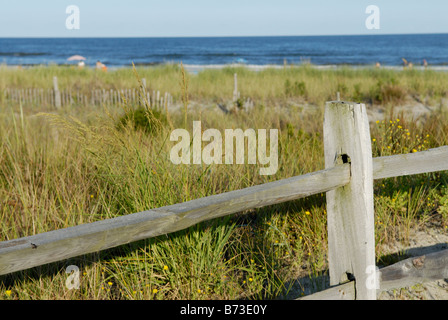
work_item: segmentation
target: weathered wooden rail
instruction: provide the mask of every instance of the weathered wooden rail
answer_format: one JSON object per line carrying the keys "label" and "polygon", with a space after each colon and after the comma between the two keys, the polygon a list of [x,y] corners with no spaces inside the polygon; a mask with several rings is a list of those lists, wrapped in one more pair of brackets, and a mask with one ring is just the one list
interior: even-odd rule
{"label": "weathered wooden rail", "polygon": [[[421,283],[448,278],[448,249],[421,256],[409,258],[389,266],[383,268],[379,270],[378,275],[380,287],[377,291],[378,292],[415,285],[417,283]],[[348,281],[344,283],[302,298],[300,300],[354,300],[356,296],[355,281]]]}
{"label": "weathered wooden rail", "polygon": [[276,204],[325,192],[327,193],[327,210],[329,253],[330,288],[305,298],[326,299],[375,299],[379,290],[430,279],[440,279],[448,277],[448,250],[414,260],[400,262],[377,271],[375,267],[374,236],[373,180],[392,177],[448,170],[448,146],[415,153],[372,158],[369,126],[364,105],[344,102],[327,102],[324,125],[325,169],[320,171],[251,187],[119,217],[48,232],[18,239],[0,242],[0,275],[6,274],[65,259],[114,247],[131,242],[185,229],[200,222],[255,208]]}

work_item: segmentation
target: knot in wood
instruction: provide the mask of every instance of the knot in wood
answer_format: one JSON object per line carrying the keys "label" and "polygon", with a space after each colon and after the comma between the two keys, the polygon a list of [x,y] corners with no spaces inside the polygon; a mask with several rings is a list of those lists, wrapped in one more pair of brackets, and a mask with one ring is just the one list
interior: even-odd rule
{"label": "knot in wood", "polygon": [[425,256],[421,256],[421,257],[416,258],[412,260],[412,263],[415,268],[420,269],[424,266]]}

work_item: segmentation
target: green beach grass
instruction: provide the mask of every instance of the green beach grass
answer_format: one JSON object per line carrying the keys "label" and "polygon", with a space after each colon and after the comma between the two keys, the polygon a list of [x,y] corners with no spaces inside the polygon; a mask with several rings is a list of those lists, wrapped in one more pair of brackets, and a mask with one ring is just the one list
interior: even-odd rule
{"label": "green beach grass", "polygon": [[[1,97],[0,117],[0,242],[62,228],[119,216],[316,171],[324,168],[322,133],[324,101],[335,100],[338,91],[344,100],[353,100],[387,108],[385,119],[371,124],[373,157],[420,151],[448,144],[448,116],[441,108],[422,121],[411,121],[392,112],[395,106],[416,99],[439,107],[447,94],[448,73],[426,70],[353,69],[321,70],[310,66],[254,71],[238,68],[207,70],[194,74],[183,73],[179,66],[169,65],[160,67],[112,70],[108,73],[57,66],[22,69],[0,66],[0,92],[7,88],[52,88],[52,77],[57,75],[60,88],[74,88],[87,91],[93,88],[138,88],[140,78],[146,78],[150,88],[171,93],[182,107],[177,111],[150,112],[137,116],[138,106],[124,105],[109,107],[75,105],[57,110],[51,108],[12,104]],[[258,209],[203,223],[186,230],[7,275],[0,276],[0,299],[283,299],[293,290],[296,297],[306,293],[294,280],[300,278],[315,280],[315,290],[323,289],[317,278],[327,273],[325,195],[321,194],[299,200]],[[448,218],[448,176],[446,171],[375,181],[375,229],[378,264],[388,263],[388,255],[382,246],[396,242],[408,243],[412,229],[427,228],[429,221],[441,232],[447,234]],[[279,129],[279,170],[273,176],[259,176],[259,165],[174,165],[168,157],[173,143],[168,138],[173,128],[187,128],[191,133],[193,120],[201,120],[203,128]],[[254,100],[254,110],[224,115],[216,108],[189,108],[192,103],[211,105],[232,98],[234,72],[237,72],[240,95]],[[66,288],[66,267],[74,264],[80,268],[80,289]],[[312,106],[313,112],[301,112],[301,105]]]}
{"label": "green beach grass", "polygon": [[[403,70],[367,67],[363,68],[341,67],[334,69],[320,69],[310,65],[288,66],[279,69],[271,68],[255,71],[242,67],[226,67],[219,69],[206,69],[196,74],[189,74],[189,94],[192,100],[209,101],[232,98],[234,73],[238,73],[238,89],[243,97],[249,97],[258,103],[269,104],[295,100],[317,105],[336,99],[336,92],[340,92],[342,98],[358,102],[384,104],[403,102],[407,95],[423,100],[429,99],[432,104],[437,104],[441,98],[446,97],[448,90],[444,84],[448,79],[448,73],[432,70],[409,69]],[[41,66],[25,69],[19,69],[2,65],[0,69],[0,90],[8,87],[19,88],[53,88],[53,76],[57,76],[60,89],[68,88],[88,92],[93,89],[114,89],[137,88],[138,83],[134,73],[127,68],[120,68],[106,73],[92,68],[80,69],[73,67],[51,66]],[[182,93],[179,83],[181,70],[179,65],[174,64],[157,67],[137,67],[139,77],[147,79],[147,86],[152,89],[170,93],[180,101]]]}

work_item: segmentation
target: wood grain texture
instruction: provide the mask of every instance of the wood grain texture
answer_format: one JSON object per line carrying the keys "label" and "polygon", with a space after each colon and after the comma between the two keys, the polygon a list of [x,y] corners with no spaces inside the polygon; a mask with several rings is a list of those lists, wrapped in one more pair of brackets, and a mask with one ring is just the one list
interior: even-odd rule
{"label": "wood grain texture", "polygon": [[[406,287],[436,280],[448,278],[448,249],[420,256],[409,258],[386,267],[379,269],[380,286],[377,291],[377,295],[384,291]],[[340,285],[336,285],[328,289],[303,297],[297,300],[355,300],[355,281],[351,281]]]}
{"label": "wood grain texture", "polygon": [[448,278],[448,249],[440,251],[417,257],[412,257],[389,266],[380,269],[380,287],[381,291],[410,286],[419,283]]}
{"label": "wood grain texture", "polygon": [[368,278],[367,269],[375,265],[374,209],[373,200],[373,167],[369,124],[365,106],[361,104],[342,102],[328,102],[325,109],[324,132],[325,167],[330,168],[341,162],[351,162],[351,182],[345,186],[327,192],[328,255],[329,263],[330,285],[335,285],[346,282],[349,278],[354,277],[356,281],[356,299],[376,299],[375,288],[366,285]]}
{"label": "wood grain texture", "polygon": [[436,148],[421,152],[397,155],[382,157],[373,158],[373,173],[374,179],[378,179],[401,176],[448,170],[448,146],[444,146],[442,147]]}
{"label": "wood grain texture", "polygon": [[212,219],[254,208],[266,206],[296,199],[327,191],[347,184],[350,180],[350,164],[345,164],[336,167],[300,176],[207,197],[142,212],[96,222],[48,232],[14,240],[0,242],[0,275],[9,273],[69,258],[118,246],[126,243],[182,230],[203,221]]}
{"label": "wood grain texture", "polygon": [[334,286],[324,290],[302,297],[296,300],[355,300],[355,281],[350,281],[343,284]]}

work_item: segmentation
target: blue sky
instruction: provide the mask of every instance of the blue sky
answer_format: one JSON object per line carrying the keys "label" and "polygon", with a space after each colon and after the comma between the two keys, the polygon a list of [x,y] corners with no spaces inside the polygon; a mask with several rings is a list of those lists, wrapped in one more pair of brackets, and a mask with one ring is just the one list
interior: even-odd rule
{"label": "blue sky", "polygon": [[[146,1],[130,0],[72,0],[68,1],[54,0],[43,1],[27,0],[16,0],[12,1],[0,0],[0,37],[156,37],[211,36],[245,36],[367,34],[420,33],[448,33],[448,0],[410,0],[406,1],[400,0],[280,0],[271,1],[263,0],[150,0]],[[380,10],[380,30],[370,30],[365,27],[365,21],[368,16],[365,12],[367,5],[377,5]],[[80,30],[68,30],[64,24],[69,15],[64,11],[68,5],[77,5],[80,11]]]}

